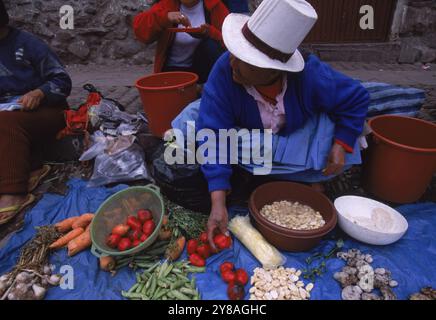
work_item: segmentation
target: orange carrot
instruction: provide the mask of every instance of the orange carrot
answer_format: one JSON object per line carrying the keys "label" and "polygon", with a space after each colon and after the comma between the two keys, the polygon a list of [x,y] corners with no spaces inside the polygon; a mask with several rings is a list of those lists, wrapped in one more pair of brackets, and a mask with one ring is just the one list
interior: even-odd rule
{"label": "orange carrot", "polygon": [[92,220],[94,216],[95,215],[91,213],[87,213],[82,215],[73,223],[72,227],[73,229],[80,228],[85,228],[89,225]]}
{"label": "orange carrot", "polygon": [[169,220],[169,219],[168,215],[164,215],[162,221],[162,225],[165,226],[168,224]]}
{"label": "orange carrot", "polygon": [[72,228],[73,223],[79,218],[77,215],[76,217],[72,217],[59,222],[55,224],[55,226],[58,232],[65,233],[71,230]]}
{"label": "orange carrot", "polygon": [[160,230],[159,229],[159,234],[158,236],[159,240],[164,241],[171,239],[172,235],[172,231],[168,226],[168,221],[169,223],[168,216],[164,214],[162,222],[162,226]]}
{"label": "orange carrot", "polygon": [[105,271],[111,271],[115,268],[116,264],[116,262],[114,258],[110,256],[106,256],[104,257],[100,257],[100,268]]}
{"label": "orange carrot", "polygon": [[72,240],[80,235],[84,232],[84,229],[82,228],[78,228],[72,230],[68,233],[60,238],[49,246],[50,249],[57,249],[61,248],[66,245]]}
{"label": "orange carrot", "polygon": [[70,257],[86,249],[91,246],[92,243],[91,238],[90,231],[88,228],[87,230],[75,238],[68,242],[68,254]]}

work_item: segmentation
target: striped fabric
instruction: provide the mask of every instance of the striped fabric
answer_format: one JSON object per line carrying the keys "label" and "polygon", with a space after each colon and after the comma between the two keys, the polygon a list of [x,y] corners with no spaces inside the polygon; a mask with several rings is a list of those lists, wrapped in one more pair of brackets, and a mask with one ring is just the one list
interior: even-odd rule
{"label": "striped fabric", "polygon": [[389,114],[415,116],[425,102],[425,91],[420,89],[412,88],[404,88],[386,83],[370,82],[363,82],[362,86],[366,88],[370,94],[371,99],[368,113],[368,117],[372,117],[380,115]]}

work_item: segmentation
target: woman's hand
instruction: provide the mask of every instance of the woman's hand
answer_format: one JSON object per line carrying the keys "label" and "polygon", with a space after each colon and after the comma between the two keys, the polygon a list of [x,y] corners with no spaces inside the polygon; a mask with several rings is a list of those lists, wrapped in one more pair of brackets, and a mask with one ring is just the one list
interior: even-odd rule
{"label": "woman's hand", "polygon": [[216,233],[228,234],[227,228],[228,224],[228,214],[226,206],[226,191],[215,191],[211,193],[212,207],[211,211],[207,225],[207,232],[210,245],[215,252],[217,249],[213,241],[213,238]]}
{"label": "woman's hand", "polygon": [[188,33],[193,37],[198,39],[202,39],[210,37],[209,36],[210,25],[208,24],[203,24],[199,27],[201,28],[201,32],[199,33]]}
{"label": "woman's hand", "polygon": [[324,175],[327,176],[337,175],[341,174],[345,165],[345,156],[346,152],[344,148],[340,145],[336,143],[335,143],[332,148],[329,156],[327,166],[323,172]]}
{"label": "woman's hand", "polygon": [[44,93],[39,89],[38,89],[31,91],[24,95],[17,101],[18,103],[22,104],[23,108],[24,111],[28,111],[33,110],[39,107],[44,97]]}
{"label": "woman's hand", "polygon": [[168,15],[168,19],[173,25],[175,24],[179,25],[180,24],[184,25],[186,27],[191,27],[191,23],[188,17],[187,17],[180,12],[169,12]]}

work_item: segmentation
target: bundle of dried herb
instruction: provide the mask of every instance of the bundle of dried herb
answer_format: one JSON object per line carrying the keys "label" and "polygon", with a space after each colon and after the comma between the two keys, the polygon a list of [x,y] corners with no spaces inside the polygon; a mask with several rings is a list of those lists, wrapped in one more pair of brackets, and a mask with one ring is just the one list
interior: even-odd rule
{"label": "bundle of dried herb", "polygon": [[60,276],[52,274],[53,270],[48,261],[50,251],[49,246],[52,242],[56,241],[62,234],[58,232],[54,226],[45,226],[41,227],[37,227],[37,234],[21,249],[20,256],[16,265],[9,273],[5,274],[0,277],[0,294],[1,300],[28,300],[43,299],[47,289],[50,285],[58,285],[60,280]]}

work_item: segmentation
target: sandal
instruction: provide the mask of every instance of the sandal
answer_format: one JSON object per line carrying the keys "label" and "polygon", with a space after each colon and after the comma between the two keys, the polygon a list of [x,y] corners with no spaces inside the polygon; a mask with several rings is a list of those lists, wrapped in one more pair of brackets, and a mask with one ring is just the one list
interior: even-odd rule
{"label": "sandal", "polygon": [[28,183],[28,192],[30,193],[34,191],[39,185],[44,178],[48,175],[51,169],[52,168],[48,165],[44,165],[41,169],[36,170],[32,172]]}
{"label": "sandal", "polygon": [[33,194],[29,194],[23,204],[2,208],[0,208],[0,214],[4,213],[11,212],[11,214],[4,218],[0,220],[0,225],[3,225],[7,223],[11,220],[17,215],[24,209],[33,203],[36,199],[36,198]]}

